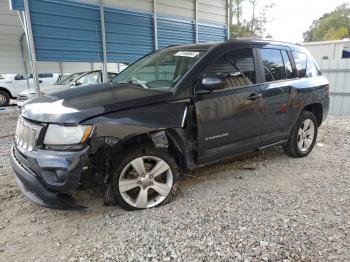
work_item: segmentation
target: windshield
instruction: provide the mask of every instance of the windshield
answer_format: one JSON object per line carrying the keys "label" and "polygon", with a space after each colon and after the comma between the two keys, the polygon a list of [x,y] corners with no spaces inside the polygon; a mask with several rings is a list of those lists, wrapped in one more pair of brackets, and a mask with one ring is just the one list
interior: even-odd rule
{"label": "windshield", "polygon": [[64,85],[68,84],[72,82],[78,77],[84,73],[73,73],[75,74],[66,75],[68,76],[63,76],[59,79],[57,81],[55,84],[56,85]]}
{"label": "windshield", "polygon": [[145,57],[123,70],[118,76],[114,77],[111,81],[115,83],[131,83],[146,88],[164,90],[170,90],[183,76],[199,59],[203,55],[205,51],[201,50],[189,51],[191,50],[165,50],[153,53]]}

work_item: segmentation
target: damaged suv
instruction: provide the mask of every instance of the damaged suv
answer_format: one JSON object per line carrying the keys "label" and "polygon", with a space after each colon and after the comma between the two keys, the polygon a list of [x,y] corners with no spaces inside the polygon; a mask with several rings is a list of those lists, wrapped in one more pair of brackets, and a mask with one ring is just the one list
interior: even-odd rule
{"label": "damaged suv", "polygon": [[263,40],[237,40],[216,44],[206,44],[168,47],[147,55],[131,65],[108,83],[79,87],[36,98],[26,104],[19,117],[11,157],[17,183],[24,195],[34,202],[45,207],[64,209],[82,207],[69,195],[75,190],[101,186],[105,188],[108,197],[127,210],[150,208],[168,203],[174,197],[180,173],[188,170],[247,152],[278,145],[289,155],[295,157],[306,157],[314,147],[318,128],[327,116],[329,105],[329,82],[321,74],[314,60],[307,50],[297,45]]}

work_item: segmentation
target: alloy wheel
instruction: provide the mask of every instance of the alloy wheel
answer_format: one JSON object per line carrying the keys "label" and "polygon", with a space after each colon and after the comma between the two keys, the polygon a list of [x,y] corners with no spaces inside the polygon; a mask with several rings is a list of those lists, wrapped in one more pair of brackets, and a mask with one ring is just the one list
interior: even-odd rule
{"label": "alloy wheel", "polygon": [[7,99],[5,95],[0,93],[0,106],[5,104],[7,100]]}
{"label": "alloy wheel", "polygon": [[150,208],[158,205],[165,200],[171,191],[174,180],[172,170],[167,162],[155,156],[142,156],[130,161],[124,168],[119,179],[119,190],[121,195],[125,202],[134,207],[139,209]]}
{"label": "alloy wheel", "polygon": [[298,135],[297,139],[298,147],[301,152],[305,152],[309,149],[313,142],[315,135],[315,127],[313,121],[309,119],[305,119],[302,123],[298,131]]}

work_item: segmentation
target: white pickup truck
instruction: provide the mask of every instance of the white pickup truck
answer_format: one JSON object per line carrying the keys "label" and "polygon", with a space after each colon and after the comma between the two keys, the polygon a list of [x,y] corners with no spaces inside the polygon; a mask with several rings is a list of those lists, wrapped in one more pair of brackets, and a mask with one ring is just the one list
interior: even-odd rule
{"label": "white pickup truck", "polygon": [[[4,79],[0,79],[0,107],[6,106],[10,103],[10,99],[15,99],[19,93],[25,90],[34,88],[34,83],[32,74],[3,74]],[[58,74],[49,73],[45,74],[39,74],[39,82],[43,85],[49,85],[55,83],[58,77]]]}

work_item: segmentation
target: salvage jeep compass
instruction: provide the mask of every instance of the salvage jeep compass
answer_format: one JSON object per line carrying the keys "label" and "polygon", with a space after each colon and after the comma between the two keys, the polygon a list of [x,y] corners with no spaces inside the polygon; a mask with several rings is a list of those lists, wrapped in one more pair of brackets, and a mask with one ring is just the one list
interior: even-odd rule
{"label": "salvage jeep compass", "polygon": [[127,210],[151,208],[167,203],[173,198],[179,176],[183,171],[251,151],[278,145],[289,155],[295,157],[306,157],[314,147],[318,128],[327,116],[329,105],[329,82],[321,74],[314,60],[307,50],[297,45],[261,40],[237,40],[223,43],[180,46],[173,46],[156,51],[135,62],[108,83],[80,87],[36,98],[26,104],[19,117],[11,157],[17,183],[24,195],[37,204],[47,207],[64,209],[83,207],[70,196],[73,190],[104,186],[108,196]]}

